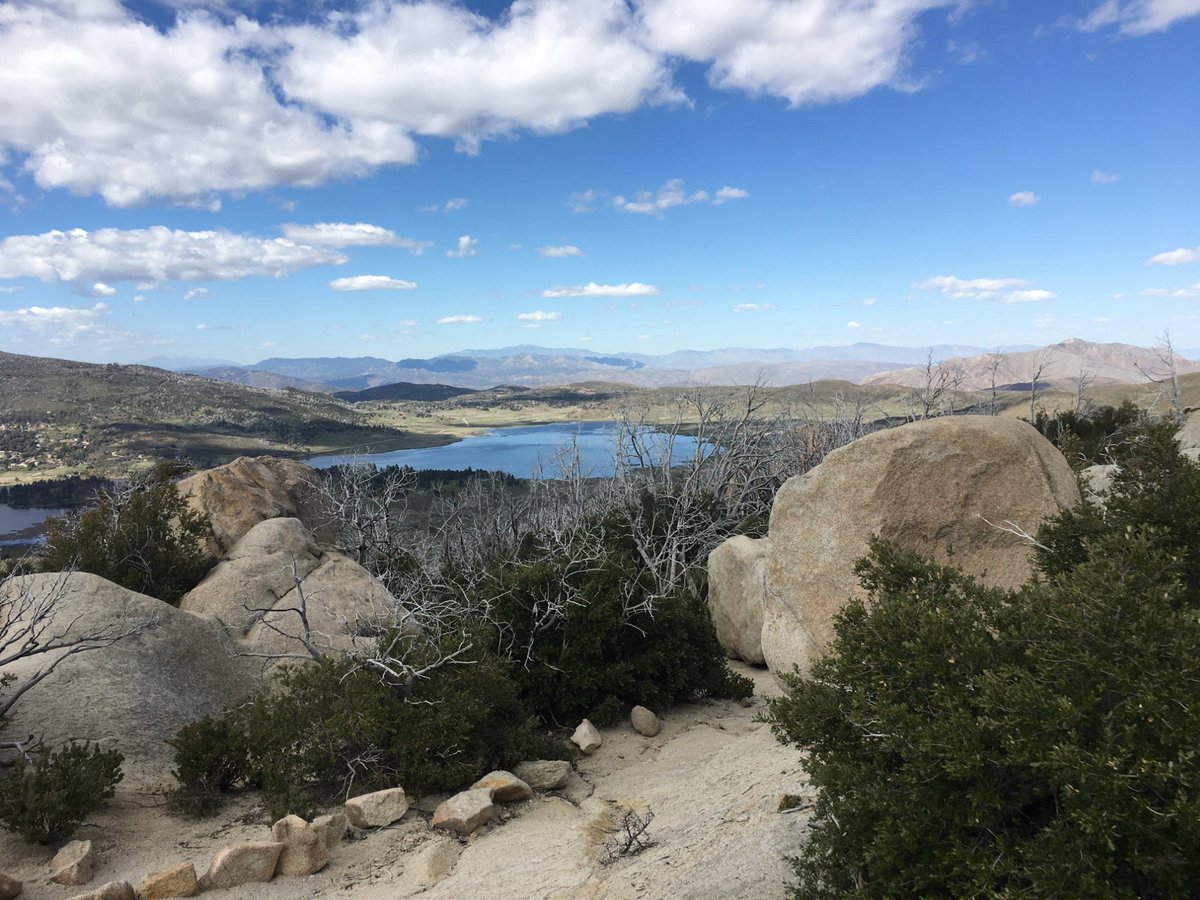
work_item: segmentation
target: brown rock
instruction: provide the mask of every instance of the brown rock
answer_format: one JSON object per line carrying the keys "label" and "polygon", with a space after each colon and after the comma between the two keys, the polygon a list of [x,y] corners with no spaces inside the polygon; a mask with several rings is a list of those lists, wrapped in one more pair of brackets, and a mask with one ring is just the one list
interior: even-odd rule
{"label": "brown rock", "polygon": [[437,838],[428,842],[404,865],[403,882],[417,888],[431,887],[443,881],[452,871],[463,851],[463,846],[458,840],[449,838]]}
{"label": "brown rock", "polygon": [[583,754],[590,755],[596,751],[602,744],[603,739],[600,733],[586,717],[577,727],[571,738]]}
{"label": "brown rock", "polygon": [[344,805],[345,814],[351,825],[363,829],[387,826],[400,819],[407,812],[409,804],[404,789],[397,787],[359,796],[346,801]]}
{"label": "brown rock", "polygon": [[93,891],[70,898],[70,900],[137,900],[137,896],[132,885],[125,881],[113,881],[104,884]]}
{"label": "brown rock", "polygon": [[284,845],[277,863],[275,875],[302,877],[313,874],[326,866],[330,858],[326,847],[324,834],[319,832],[301,817],[292,814],[272,824],[272,838]]}
{"label": "brown rock", "polygon": [[498,769],[484,776],[471,786],[471,790],[491,790],[494,802],[505,804],[525,801],[530,799],[534,796],[534,792],[530,785],[512,773]]}
{"label": "brown rock", "polygon": [[76,840],[68,843],[61,848],[51,861],[51,882],[69,886],[77,886],[89,883],[94,878],[94,859],[92,842],[88,840]]}
{"label": "brown rock", "polygon": [[995,417],[955,416],[917,422],[869,435],[829,454],[819,467],[788,480],[776,496],[770,520],[766,603],[762,647],[769,668],[784,673],[797,664],[804,673],[823,652],[833,636],[833,618],[851,596],[865,596],[853,573],[854,562],[866,554],[870,537],[877,534],[906,548],[952,564],[994,586],[1017,587],[1030,576],[1031,548],[1026,542],[987,523],[1012,522],[1032,533],[1043,519],[1080,502],[1076,480],[1062,455],[1028,423]]}
{"label": "brown rock", "polygon": [[630,718],[632,727],[640,734],[647,737],[652,737],[658,734],[661,728],[661,723],[655,713],[639,704],[632,709]]}
{"label": "brown rock", "polygon": [[208,870],[199,881],[201,892],[238,886],[242,884],[268,882],[273,877],[278,860],[284,845],[279,842],[248,842],[227,847],[219,851],[210,864]]}
{"label": "brown rock", "polygon": [[194,866],[191,862],[184,861],[162,871],[145,876],[137,886],[136,891],[139,900],[165,900],[165,898],[192,897],[199,893],[199,885]]}
{"label": "brown rock", "polygon": [[708,606],[718,640],[727,656],[757,665],[765,664],[762,648],[767,559],[769,539],[754,539],[739,535],[726,540],[708,556]]}
{"label": "brown rock", "polygon": [[312,823],[312,827],[321,835],[327,850],[331,854],[341,843],[350,824],[344,811],[337,812],[316,817]]}
{"label": "brown rock", "polygon": [[213,556],[222,557],[256,524],[267,519],[282,517],[297,518],[324,543],[332,543],[334,536],[332,518],[316,487],[318,475],[312,468],[295,461],[264,456],[256,458],[241,457],[226,465],[193,474],[179,483],[178,490],[194,510],[208,516],[214,531]]}
{"label": "brown rock", "polygon": [[570,763],[564,760],[537,760],[521,762],[514,769],[514,774],[536,791],[559,790],[566,786],[571,772]]}
{"label": "brown rock", "polygon": [[23,887],[22,882],[8,876],[0,871],[0,900],[12,900],[21,894]]}
{"label": "brown rock", "polygon": [[495,813],[491,791],[487,789],[472,789],[457,794],[440,804],[435,811],[431,823],[434,828],[445,828],[461,835],[467,835],[491,820]]}

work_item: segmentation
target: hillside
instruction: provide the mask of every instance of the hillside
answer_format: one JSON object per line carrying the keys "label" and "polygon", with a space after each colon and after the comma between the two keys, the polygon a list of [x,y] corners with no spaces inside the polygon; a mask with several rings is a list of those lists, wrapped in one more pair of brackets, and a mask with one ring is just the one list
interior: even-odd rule
{"label": "hillside", "polygon": [[294,455],[364,443],[395,449],[441,442],[436,438],[416,436],[385,427],[367,425],[367,418],[345,403],[323,395],[291,390],[266,390],[143,366],[99,365],[0,352],[0,473],[15,477],[85,471],[122,473],[140,457],[186,457],[199,464],[213,464],[247,453],[276,453]]}
{"label": "hillside", "polygon": [[477,393],[472,389],[440,384],[416,384],[409,382],[398,382],[356,391],[339,391],[332,393],[334,398],[350,403],[377,401],[440,401],[463,395]]}

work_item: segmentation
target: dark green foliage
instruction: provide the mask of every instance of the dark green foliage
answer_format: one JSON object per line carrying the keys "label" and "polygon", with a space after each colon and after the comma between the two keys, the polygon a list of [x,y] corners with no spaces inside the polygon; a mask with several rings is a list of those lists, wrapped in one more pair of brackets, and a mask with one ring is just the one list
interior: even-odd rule
{"label": "dark green foliage", "polygon": [[72,567],[101,576],[133,591],[150,595],[174,604],[201,580],[212,564],[203,544],[212,531],[206,519],[193,511],[177,492],[173,479],[182,469],[165,461],[124,488],[98,492],[96,503],[72,519],[50,520],[42,566],[44,571],[60,571]]}
{"label": "dark green foliage", "polygon": [[1180,898],[1193,896],[1200,873],[1200,768],[1195,759],[1200,740],[1200,594],[1196,589],[1197,531],[1200,526],[1200,468],[1179,455],[1166,427],[1149,426],[1131,435],[1106,510],[1084,507],[1059,517],[1039,533],[1042,576],[1015,593],[983,589],[968,578],[877,541],[858,571],[872,601],[850,604],[840,617],[832,652],[770,708],[778,736],[809,751],[808,767],[820,791],[812,837],[796,863],[796,897],[1018,897]]}
{"label": "dark green foliage", "polygon": [[119,753],[86,744],[71,743],[55,751],[38,753],[31,764],[19,757],[8,770],[0,774],[0,824],[30,840],[45,844],[57,842],[70,836],[86,817],[114,795],[116,785],[123,777],[120,767],[124,757]]}
{"label": "dark green foliage", "polygon": [[1146,413],[1127,399],[1120,407],[1101,406],[1086,412],[1067,410],[1051,415],[1044,411],[1037,412],[1032,424],[1048,439],[1063,451],[1073,465],[1084,466],[1108,462],[1114,446],[1120,443],[1122,435],[1142,421]]}
{"label": "dark green foliage", "polygon": [[[216,810],[223,792],[242,786],[262,787],[274,815],[310,814],[316,801],[326,801],[352,785],[355,793],[401,785],[413,793],[457,790],[493,768],[513,765],[532,751],[545,752],[547,748],[536,744],[536,725],[519,701],[505,661],[474,649],[461,665],[452,663],[410,680],[387,679],[346,659],[284,670],[277,684],[215,720],[202,720],[180,730],[174,741],[177,779],[182,783],[175,801],[186,811],[202,815]],[[416,669],[446,654],[448,647],[427,646],[406,635],[390,647]]]}

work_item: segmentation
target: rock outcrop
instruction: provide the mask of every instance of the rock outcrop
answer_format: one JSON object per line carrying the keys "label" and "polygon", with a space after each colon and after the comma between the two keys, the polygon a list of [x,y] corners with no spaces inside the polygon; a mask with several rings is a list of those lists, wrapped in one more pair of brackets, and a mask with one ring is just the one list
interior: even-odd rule
{"label": "rock outcrop", "polygon": [[61,885],[78,886],[91,882],[94,876],[94,858],[93,845],[90,840],[75,840],[67,843],[59,850],[51,861],[51,881]]}
{"label": "rock outcrop", "polygon": [[711,553],[708,560],[709,588],[708,605],[718,639],[728,656],[756,665],[765,664],[762,647],[763,608],[766,590],[766,573],[769,539],[754,539],[739,535],[726,540]]}
{"label": "rock outcrop", "polygon": [[431,822],[433,827],[446,829],[465,836],[491,821],[495,813],[492,791],[488,789],[471,789],[454,795],[439,805],[433,815]]}
{"label": "rock outcrop", "polygon": [[572,735],[571,740],[585,756],[595,752],[602,744],[603,739],[600,733],[595,727],[590,720],[585,718],[581,722]]}
{"label": "rock outcrop", "polygon": [[215,856],[205,874],[199,881],[201,892],[230,888],[249,883],[260,883],[270,881],[274,874],[277,862],[284,845],[273,841],[252,841],[225,847]]}
{"label": "rock outcrop", "polygon": [[230,550],[227,557],[212,570],[200,584],[182,598],[180,608],[192,613],[212,615],[224,626],[238,649],[257,653],[306,655],[297,637],[303,632],[298,614],[268,611],[299,608],[303,596],[314,645],[322,652],[345,652],[351,649],[353,635],[377,614],[392,611],[396,604],[386,589],[363,568],[341,552],[324,548],[298,518],[273,518],[255,524]]}
{"label": "rock outcrop", "polygon": [[[125,774],[142,773],[159,776],[170,770],[174,751],[166,743],[182,726],[206,714],[214,714],[249,694],[259,684],[256,665],[228,654],[223,634],[215,623],[174,608],[157,599],[134,593],[93,574],[45,574],[16,577],[0,584],[0,600],[22,594],[52,604],[47,635],[65,629],[68,637],[109,632],[141,624],[144,632],[65,659],[54,672],[29,690],[13,710],[11,728],[24,734],[40,734],[49,746],[72,740],[89,740],[125,754]],[[43,669],[57,655],[16,661],[2,670],[21,679]]]}
{"label": "rock outcrop", "polygon": [[505,804],[522,802],[533,798],[534,792],[531,786],[512,773],[500,769],[489,773],[477,781],[471,786],[471,790],[490,790],[493,800],[498,803]]}
{"label": "rock outcrop", "polygon": [[[774,500],[767,542],[750,552],[729,552],[728,557],[741,558],[746,569],[726,572],[722,582],[754,586],[758,577],[752,569],[765,559],[761,646],[763,659],[774,672],[786,672],[798,665],[803,672],[824,652],[833,635],[833,618],[851,597],[865,596],[853,573],[854,562],[866,554],[873,534],[957,567],[991,585],[1016,588],[1030,575],[1031,547],[998,526],[1010,521],[1032,533],[1043,519],[1080,502],[1076,481],[1063,456],[1030,425],[1016,420],[976,416],[956,416],[924,421],[869,435],[830,454],[819,467],[787,481]],[[746,609],[739,632],[753,631],[755,621],[752,609]],[[750,642],[739,640],[724,644],[728,652],[740,655]],[[750,607],[760,599],[756,595],[745,602]]]}
{"label": "rock outcrop", "polygon": [[272,825],[272,840],[284,844],[275,869],[276,876],[304,877],[319,871],[329,863],[330,857],[325,840],[325,833],[316,829],[301,817],[290,814]]}
{"label": "rock outcrop", "polygon": [[567,785],[571,771],[570,763],[564,760],[534,760],[520,763],[514,768],[513,774],[527,784],[536,791],[546,791],[562,789]]}
{"label": "rock outcrop", "polygon": [[638,705],[631,710],[630,719],[632,728],[643,736],[650,737],[656,736],[661,728],[661,723],[657,715],[646,707]]}
{"label": "rock outcrop", "polygon": [[228,464],[193,474],[179,483],[178,490],[194,510],[208,516],[214,532],[212,554],[218,558],[224,556],[256,523],[273,518],[297,518],[325,544],[335,540],[331,515],[317,488],[317,472],[310,467],[291,460],[265,456],[255,458],[241,457]]}
{"label": "rock outcrop", "polygon": [[139,900],[165,900],[169,898],[192,897],[199,893],[199,884],[194,866],[191,862],[183,861],[164,870],[146,875],[137,885],[136,892]]}
{"label": "rock outcrop", "polygon": [[396,787],[358,796],[347,800],[344,805],[345,814],[350,824],[361,829],[384,827],[402,818],[409,808],[409,803],[403,788]]}

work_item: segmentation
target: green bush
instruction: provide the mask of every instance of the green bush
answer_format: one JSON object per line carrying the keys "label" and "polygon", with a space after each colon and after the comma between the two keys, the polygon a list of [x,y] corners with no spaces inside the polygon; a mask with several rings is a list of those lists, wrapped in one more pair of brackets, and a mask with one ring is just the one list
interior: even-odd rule
{"label": "green bush", "polygon": [[[520,702],[506,661],[476,649],[459,664],[451,664],[410,680],[387,679],[347,658],[282,670],[278,683],[216,719],[201,720],[182,729],[171,743],[176,749],[177,806],[200,815],[216,810],[222,793],[242,785],[263,788],[273,815],[310,814],[316,801],[327,801],[351,788],[356,793],[400,785],[415,793],[460,789],[494,768],[509,766],[547,748],[539,743],[536,724]],[[427,646],[413,636],[387,636],[391,648],[417,670],[446,654],[448,646]]]}
{"label": "green bush", "polygon": [[131,590],[177,604],[181,597],[201,580],[213,563],[204,546],[212,531],[207,519],[192,510],[176,489],[173,478],[182,471],[178,465],[162,462],[123,488],[98,493],[96,502],[73,519],[51,519],[47,531],[47,541],[41,564],[43,571],[61,571],[72,567],[96,574]]}
{"label": "green bush", "polygon": [[116,785],[123,777],[120,767],[123,759],[120,753],[85,744],[71,743],[56,750],[37,754],[31,764],[20,756],[7,772],[0,773],[0,824],[30,840],[45,844],[53,843],[69,837],[89,814],[114,795]]}
{"label": "green bush", "polygon": [[781,739],[808,750],[808,768],[820,792],[811,836],[796,863],[795,897],[1011,897],[1180,898],[1193,896],[1200,873],[1200,768],[1195,761],[1200,739],[1200,597],[1195,576],[1200,570],[1200,468],[1179,454],[1165,425],[1136,431],[1123,452],[1122,469],[1104,509],[1086,506],[1058,517],[1040,531],[1039,577],[1014,593],[985,589],[968,577],[877,541],[857,570],[871,601],[851,603],[841,614],[831,652],[806,678],[791,677],[787,694],[770,705],[775,729]]}

